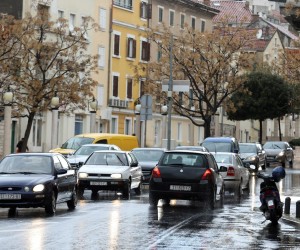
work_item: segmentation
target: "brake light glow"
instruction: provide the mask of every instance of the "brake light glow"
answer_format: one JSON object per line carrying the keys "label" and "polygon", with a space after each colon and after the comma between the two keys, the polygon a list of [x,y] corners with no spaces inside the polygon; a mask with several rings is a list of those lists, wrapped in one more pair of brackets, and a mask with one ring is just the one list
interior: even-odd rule
{"label": "brake light glow", "polygon": [[230,166],[229,168],[228,166],[227,172],[227,176],[235,176],[235,172],[234,167]]}
{"label": "brake light glow", "polygon": [[212,173],[210,169],[207,169],[204,173],[201,178],[201,180],[207,180],[211,179],[211,177]]}
{"label": "brake light glow", "polygon": [[161,178],[161,174],[159,169],[157,166],[153,169],[152,174],[153,178]]}

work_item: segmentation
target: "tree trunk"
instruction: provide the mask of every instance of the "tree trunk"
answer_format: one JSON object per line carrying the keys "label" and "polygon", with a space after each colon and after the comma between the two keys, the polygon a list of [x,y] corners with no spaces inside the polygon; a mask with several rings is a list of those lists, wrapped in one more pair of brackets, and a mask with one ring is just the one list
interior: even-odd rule
{"label": "tree trunk", "polygon": [[27,144],[28,146],[28,141],[30,134],[34,118],[35,114],[35,112],[31,112],[29,115],[27,125],[25,132],[24,138],[24,142],[22,146],[21,152],[26,152]]}
{"label": "tree trunk", "polygon": [[204,138],[210,137],[211,135],[210,126],[211,128],[211,116],[205,119],[204,120],[204,126],[203,124],[204,130]]}
{"label": "tree trunk", "polygon": [[282,141],[282,137],[281,128],[280,121],[280,117],[276,118],[278,119],[278,123],[279,133],[279,140]]}
{"label": "tree trunk", "polygon": [[262,144],[262,126],[263,120],[259,120],[259,124],[260,128],[259,133],[259,143]]}

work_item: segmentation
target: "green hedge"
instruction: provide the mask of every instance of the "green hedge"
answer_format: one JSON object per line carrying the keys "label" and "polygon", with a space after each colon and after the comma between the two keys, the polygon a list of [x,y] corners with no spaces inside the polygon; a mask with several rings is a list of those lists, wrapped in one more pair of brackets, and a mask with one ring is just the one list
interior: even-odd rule
{"label": "green hedge", "polygon": [[289,140],[289,143],[293,148],[296,146],[300,146],[300,138],[296,139],[292,139],[290,142]]}

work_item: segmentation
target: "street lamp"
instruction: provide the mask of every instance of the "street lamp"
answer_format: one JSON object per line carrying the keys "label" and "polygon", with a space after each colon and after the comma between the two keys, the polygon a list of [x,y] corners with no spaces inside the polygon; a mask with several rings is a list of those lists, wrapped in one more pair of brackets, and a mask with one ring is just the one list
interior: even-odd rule
{"label": "street lamp", "polygon": [[55,96],[51,99],[52,120],[52,132],[51,143],[51,147],[52,149],[56,148],[58,143],[57,144],[58,132],[58,113],[59,101],[59,97]]}
{"label": "street lamp", "polygon": [[96,117],[97,105],[97,101],[93,96],[93,99],[89,104],[91,110],[90,111],[90,131],[91,133],[95,133],[96,131]]}
{"label": "street lamp", "polygon": [[136,126],[135,131],[136,129],[136,134],[138,141],[140,145],[139,146],[141,145],[141,131],[140,116],[141,108],[141,104],[136,104],[135,107],[136,122]]}
{"label": "street lamp", "polygon": [[163,117],[162,126],[162,139],[166,139],[166,138],[167,132],[166,134],[167,128],[167,119],[168,111],[168,107],[167,105],[163,105],[161,108],[161,113]]}
{"label": "street lamp", "polygon": [[10,91],[3,93],[4,111],[4,150],[3,152],[4,156],[11,153],[11,117],[12,109],[13,93]]}

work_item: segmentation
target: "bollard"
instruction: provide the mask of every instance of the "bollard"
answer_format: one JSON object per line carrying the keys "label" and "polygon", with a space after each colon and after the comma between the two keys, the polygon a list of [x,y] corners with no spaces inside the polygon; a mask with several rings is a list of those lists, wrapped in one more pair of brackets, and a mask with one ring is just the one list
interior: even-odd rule
{"label": "bollard", "polygon": [[297,201],[296,204],[296,218],[300,218],[300,201]]}
{"label": "bollard", "polygon": [[286,197],[285,200],[285,204],[284,213],[286,214],[290,214],[290,210],[291,198],[290,197]]}

